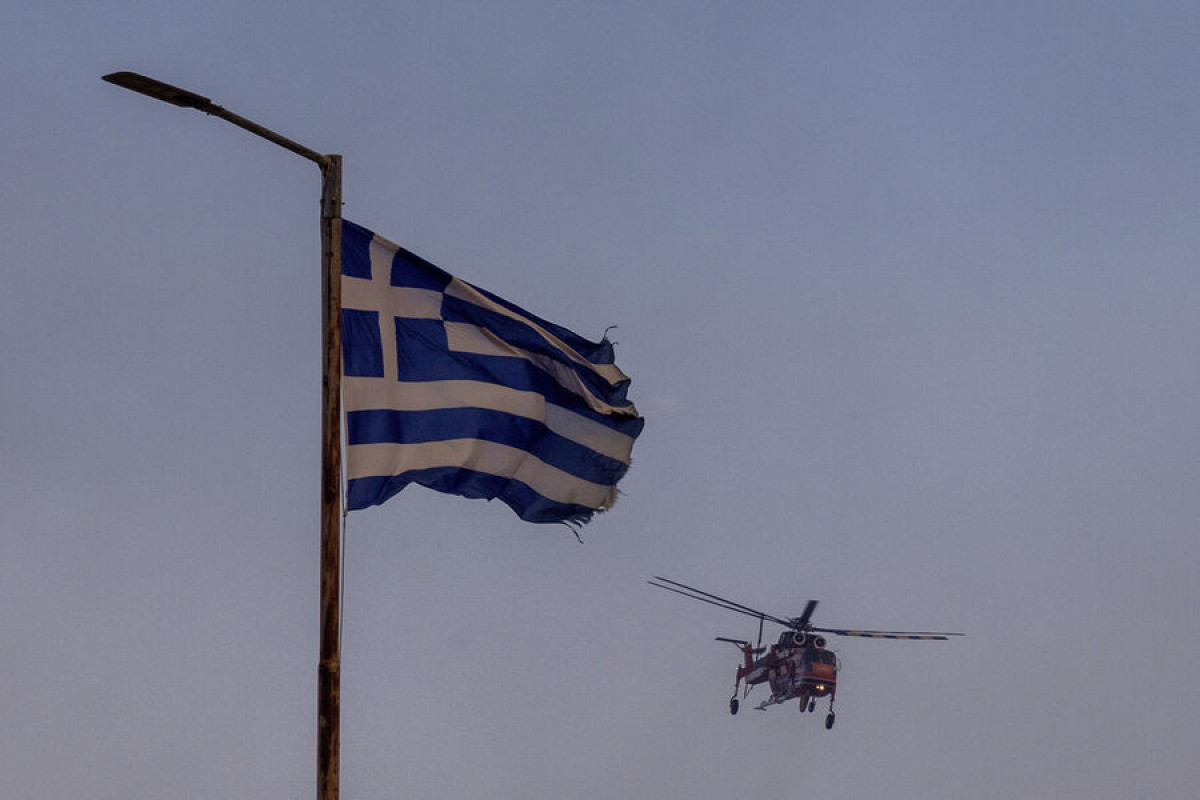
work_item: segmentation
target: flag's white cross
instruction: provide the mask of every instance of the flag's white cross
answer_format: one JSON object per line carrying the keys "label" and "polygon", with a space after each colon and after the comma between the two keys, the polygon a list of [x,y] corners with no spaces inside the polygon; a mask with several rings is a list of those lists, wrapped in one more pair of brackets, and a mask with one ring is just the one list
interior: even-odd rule
{"label": "flag's white cross", "polygon": [[392,286],[390,282],[393,253],[373,239],[369,246],[371,276],[370,280],[349,276],[342,276],[342,307],[350,309],[377,312],[382,350],[383,380],[390,382],[398,381],[397,351],[395,317],[430,319],[441,319],[442,292],[433,290]]}

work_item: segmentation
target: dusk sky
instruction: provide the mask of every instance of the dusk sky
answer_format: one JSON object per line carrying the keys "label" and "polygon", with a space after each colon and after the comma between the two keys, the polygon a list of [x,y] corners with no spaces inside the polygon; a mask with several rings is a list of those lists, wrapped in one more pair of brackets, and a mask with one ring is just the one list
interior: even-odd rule
{"label": "dusk sky", "polygon": [[[1200,536],[1200,4],[1182,3],[450,2],[72,2],[0,3],[0,143],[0,420],[0,795],[15,798],[292,798],[315,796],[321,359],[319,172],[313,164],[219,120],[108,85],[101,75],[130,69],[191,90],[321,152],[344,156],[344,216],[536,314],[596,340],[609,332],[645,425],[617,504],[582,529],[522,523],[506,506],[409,487],[383,506],[348,515],[342,657],[342,798],[975,798],[1190,798],[1200,784]],[[833,731],[792,704],[728,714],[738,652],[713,637],[754,638],[756,622],[646,585],[659,574],[786,618],[818,598],[817,626],[966,632],[953,642],[832,641],[842,662]]]}

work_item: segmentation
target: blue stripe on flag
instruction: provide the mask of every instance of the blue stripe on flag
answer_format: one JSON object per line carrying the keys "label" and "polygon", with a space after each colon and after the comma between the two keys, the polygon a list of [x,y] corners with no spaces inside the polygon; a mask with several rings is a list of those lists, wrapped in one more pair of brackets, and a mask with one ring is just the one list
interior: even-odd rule
{"label": "blue stripe on flag", "polygon": [[540,355],[546,356],[571,368],[592,393],[610,405],[624,405],[629,402],[625,397],[629,381],[612,384],[587,367],[572,360],[568,355],[548,341],[528,324],[453,297],[446,297],[442,306],[443,320],[453,322],[469,322],[495,334],[507,344]]}
{"label": "blue stripe on flag", "polygon": [[535,523],[557,523],[584,524],[591,518],[596,509],[573,503],[557,503],[542,496],[523,483],[503,477],[459,467],[447,467],[411,471],[394,476],[376,476],[349,480],[347,488],[347,504],[350,509],[359,509],[381,504],[408,485],[413,483],[441,492],[476,499],[498,499],[510,506],[524,521]]}
{"label": "blue stripe on flag", "polygon": [[590,362],[594,364],[612,364],[615,360],[614,350],[611,342],[606,338],[598,342],[592,342],[561,326],[538,317],[499,297],[486,290],[472,286],[480,293],[497,304],[526,318],[549,331]]}
{"label": "blue stripe on flag", "polygon": [[391,264],[390,282],[392,286],[428,289],[443,292],[453,277],[432,264],[402,248],[398,248]]}
{"label": "blue stripe on flag", "polygon": [[426,411],[371,410],[347,413],[347,445],[390,443],[403,444],[461,439],[474,439],[506,445],[524,450],[547,464],[593,483],[612,485],[629,469],[627,464],[596,452],[552,431],[541,422],[495,410],[475,408],[448,408]]}

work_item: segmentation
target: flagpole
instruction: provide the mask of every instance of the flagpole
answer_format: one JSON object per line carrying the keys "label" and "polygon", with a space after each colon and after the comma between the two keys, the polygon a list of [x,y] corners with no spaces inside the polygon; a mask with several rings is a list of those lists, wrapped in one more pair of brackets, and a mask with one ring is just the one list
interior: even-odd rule
{"label": "flagpole", "polygon": [[341,298],[341,155],[330,155],[322,166],[322,234],[324,355],[323,360],[321,506],[320,652],[318,684],[318,800],[337,800],[339,791],[340,713],[341,477]]}
{"label": "flagpole", "polygon": [[180,107],[191,108],[218,117],[316,163],[321,168],[322,314],[323,338],[322,375],[322,438],[320,534],[320,633],[318,679],[317,800],[338,800],[339,784],[340,710],[341,482],[341,234],[342,156],[321,154],[219,106],[206,97],[138,74],[124,71],[103,76],[103,80]]}

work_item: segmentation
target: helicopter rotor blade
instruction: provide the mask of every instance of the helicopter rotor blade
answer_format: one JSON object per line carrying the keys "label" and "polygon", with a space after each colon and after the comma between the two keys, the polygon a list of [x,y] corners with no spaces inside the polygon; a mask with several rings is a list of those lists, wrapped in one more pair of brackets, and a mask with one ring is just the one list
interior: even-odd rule
{"label": "helicopter rotor blade", "polygon": [[660,576],[654,576],[654,580],[646,581],[651,585],[732,611],[763,620],[768,620],[789,628],[792,624],[788,621],[712,594]]}
{"label": "helicopter rotor blade", "polygon": [[711,599],[692,594],[682,590],[649,581],[650,585],[668,590],[689,598],[698,600],[718,607],[723,609],[732,611],[756,618],[761,619],[766,618],[766,615],[751,611]]}
{"label": "helicopter rotor blade", "polygon": [[842,629],[834,629],[813,627],[810,630],[846,637],[871,638],[902,640],[932,640],[945,641],[950,637],[966,635],[962,633],[940,632],[915,632],[877,631]]}
{"label": "helicopter rotor blade", "polygon": [[794,629],[803,630],[807,628],[811,616],[818,604],[817,600],[809,600],[801,616],[792,621]]}

